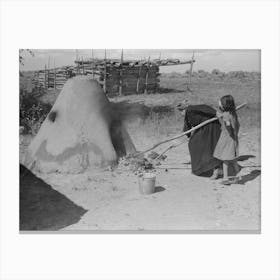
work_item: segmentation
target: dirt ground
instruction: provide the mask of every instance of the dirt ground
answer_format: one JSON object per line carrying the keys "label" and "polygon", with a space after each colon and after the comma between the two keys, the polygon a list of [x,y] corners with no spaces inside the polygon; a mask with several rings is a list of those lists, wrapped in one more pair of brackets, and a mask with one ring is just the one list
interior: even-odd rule
{"label": "dirt ground", "polygon": [[[61,230],[135,230],[139,231],[148,230],[237,230],[247,230],[260,231],[260,181],[261,175],[259,140],[259,130],[242,132],[240,141],[242,160],[239,164],[244,167],[241,172],[242,178],[238,185],[224,186],[220,184],[220,180],[214,181],[205,178],[192,175],[187,143],[169,152],[167,158],[157,170],[156,175],[156,193],[149,195],[143,195],[139,193],[138,177],[131,172],[117,169],[110,171],[99,170],[73,175],[49,174],[35,174],[40,178],[74,203],[87,211],[78,222],[61,228]],[[49,229],[56,228],[53,224]]]}
{"label": "dirt ground", "polygon": [[[163,94],[131,96],[118,98],[114,98],[112,102],[124,102],[134,112],[141,111],[145,107],[148,111],[147,116],[127,122],[127,128],[137,149],[142,150],[167,137],[182,132],[183,118],[174,108],[178,102],[187,98],[192,104],[206,103],[212,105],[217,104],[218,95],[229,93],[233,94],[237,104],[247,102],[248,106],[239,113],[241,126],[240,137],[241,173],[242,178],[239,183],[228,186],[221,185],[220,180],[212,181],[208,178],[199,177],[192,174],[187,142],[167,153],[167,159],[156,169],[156,193],[149,195],[142,195],[139,191],[138,177],[131,172],[122,169],[89,171],[82,174],[34,174],[46,184],[72,202],[71,208],[81,207],[83,214],[75,223],[70,217],[73,213],[69,212],[69,219],[65,218],[68,213],[64,213],[64,224],[56,225],[56,219],[52,219],[54,224],[48,224],[36,229],[50,230],[57,229],[64,231],[90,230],[97,231],[112,230],[117,231],[130,230],[135,231],[160,230],[164,231],[189,230],[197,231],[204,230],[218,230],[240,231],[249,230],[259,232],[261,228],[261,174],[260,141],[260,81],[243,82],[228,82],[198,81],[193,84],[194,93],[187,93],[183,91],[185,78],[175,79],[168,78],[162,82],[168,93]],[[20,148],[20,159],[24,156],[26,148],[33,137],[24,135]],[[160,146],[156,151],[161,153],[169,144]],[[57,208],[52,204],[53,209],[61,212],[61,207]],[[175,92],[170,92],[170,88],[175,88]],[[49,222],[51,217],[45,217]]]}

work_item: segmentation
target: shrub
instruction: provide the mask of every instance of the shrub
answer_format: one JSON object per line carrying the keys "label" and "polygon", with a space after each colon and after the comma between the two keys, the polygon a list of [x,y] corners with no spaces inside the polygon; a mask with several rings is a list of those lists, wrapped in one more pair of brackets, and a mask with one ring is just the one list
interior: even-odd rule
{"label": "shrub", "polygon": [[25,133],[30,133],[34,136],[38,131],[42,123],[51,109],[51,105],[49,104],[43,103],[36,98],[36,93],[33,91],[32,93],[28,93],[28,92],[24,90],[20,90],[20,126],[23,126],[24,128]]}
{"label": "shrub", "polygon": [[213,75],[218,75],[222,72],[218,69],[213,69],[211,73]]}
{"label": "shrub", "polygon": [[198,76],[199,78],[203,78],[207,77],[207,72],[203,70],[198,70]]}
{"label": "shrub", "polygon": [[244,79],[245,77],[245,73],[242,71],[230,71],[228,74],[229,78]]}
{"label": "shrub", "polygon": [[169,74],[169,78],[177,78],[182,76],[181,73],[175,72],[174,71]]}

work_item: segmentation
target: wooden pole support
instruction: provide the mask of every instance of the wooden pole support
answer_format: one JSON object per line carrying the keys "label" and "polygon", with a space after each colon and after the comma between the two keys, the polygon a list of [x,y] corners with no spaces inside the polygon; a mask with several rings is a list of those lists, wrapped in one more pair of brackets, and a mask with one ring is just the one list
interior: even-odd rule
{"label": "wooden pole support", "polygon": [[123,76],[123,48],[121,54],[120,70],[119,85],[119,96],[122,96]]}
{"label": "wooden pole support", "polygon": [[44,79],[44,87],[46,90],[47,86],[47,68],[45,63]]}
{"label": "wooden pole support", "polygon": [[140,65],[138,71],[138,75],[136,87],[136,93],[139,94],[139,90],[140,80],[141,75],[142,65]]}
{"label": "wooden pole support", "polygon": [[190,87],[191,85],[191,81],[193,68],[194,58],[194,50],[193,53],[190,66],[189,81],[188,80],[187,90],[191,91]]}
{"label": "wooden pole support", "polygon": [[94,61],[93,50],[93,48],[91,53],[92,55],[92,76],[94,79]]}
{"label": "wooden pole support", "polygon": [[148,92],[148,83],[149,73],[149,69],[150,57],[149,55],[147,66],[147,70],[145,80],[145,94],[149,93]]}
{"label": "wooden pole support", "polygon": [[55,61],[54,62],[54,89],[56,89],[56,74]]}
{"label": "wooden pole support", "polygon": [[104,81],[103,90],[106,95],[107,92],[107,65],[106,54],[106,50],[105,48],[104,59]]}

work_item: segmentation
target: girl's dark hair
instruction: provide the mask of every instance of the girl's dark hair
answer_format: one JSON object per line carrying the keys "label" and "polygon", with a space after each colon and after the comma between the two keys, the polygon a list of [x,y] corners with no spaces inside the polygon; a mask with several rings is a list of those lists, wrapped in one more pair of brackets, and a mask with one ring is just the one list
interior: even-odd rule
{"label": "girl's dark hair", "polygon": [[221,109],[226,112],[235,113],[236,109],[234,99],[232,96],[233,95],[226,95],[224,96],[220,99],[222,107]]}

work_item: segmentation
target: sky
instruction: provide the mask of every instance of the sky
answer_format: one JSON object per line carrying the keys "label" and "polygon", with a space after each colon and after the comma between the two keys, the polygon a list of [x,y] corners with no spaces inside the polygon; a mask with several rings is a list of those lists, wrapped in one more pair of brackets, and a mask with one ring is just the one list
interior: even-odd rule
{"label": "sky", "polygon": [[[195,62],[193,70],[195,71],[200,70],[211,71],[214,69],[218,69],[225,72],[234,71],[261,71],[260,66],[261,59],[260,50],[207,50],[169,49],[123,49],[124,59],[144,59],[149,57],[153,59],[161,57],[162,59],[175,58],[182,60],[190,60],[194,51]],[[77,57],[85,59],[93,57],[98,58],[104,58],[105,50],[97,49],[81,49],[77,50],[73,49],[33,49],[34,56],[32,56],[26,52],[24,52],[24,66],[20,66],[20,69],[25,71],[44,69],[45,65],[49,66],[51,68],[69,65],[73,65],[76,58]],[[182,73],[189,69],[190,65],[179,65],[175,66],[166,66],[160,67],[160,72],[178,72]],[[122,49],[107,49],[106,54],[107,58],[120,58]]]}

